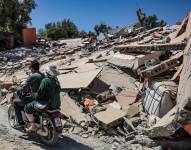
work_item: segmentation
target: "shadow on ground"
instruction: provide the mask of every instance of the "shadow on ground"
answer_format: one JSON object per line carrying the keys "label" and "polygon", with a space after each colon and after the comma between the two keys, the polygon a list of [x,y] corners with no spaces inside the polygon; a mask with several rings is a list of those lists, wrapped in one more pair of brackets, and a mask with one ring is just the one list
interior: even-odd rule
{"label": "shadow on ground", "polygon": [[38,137],[30,136],[30,137],[27,135],[23,135],[19,137],[19,138],[32,142],[32,144],[33,144],[40,147],[41,148],[47,150],[94,150],[88,146],[81,143],[79,143],[73,139],[68,137],[62,136],[64,137],[61,137],[57,145],[55,146],[47,146],[42,143],[40,143],[40,139],[36,138]]}

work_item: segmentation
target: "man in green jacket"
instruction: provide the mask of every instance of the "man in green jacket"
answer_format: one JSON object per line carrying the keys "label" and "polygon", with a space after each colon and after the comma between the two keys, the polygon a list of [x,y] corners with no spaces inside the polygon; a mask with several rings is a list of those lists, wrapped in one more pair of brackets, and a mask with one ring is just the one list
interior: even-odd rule
{"label": "man in green jacket", "polygon": [[58,80],[56,76],[60,73],[57,70],[55,65],[50,65],[45,69],[46,77],[42,80],[39,88],[37,92],[35,93],[34,94],[33,99],[34,97],[34,101],[31,101],[33,102],[27,104],[24,109],[26,113],[26,115],[31,125],[30,127],[25,130],[29,132],[38,130],[35,124],[33,115],[36,111],[35,106],[39,103],[45,105],[47,105],[47,109],[51,110],[52,109],[56,109],[60,108],[60,103],[61,105],[60,98],[60,85]]}

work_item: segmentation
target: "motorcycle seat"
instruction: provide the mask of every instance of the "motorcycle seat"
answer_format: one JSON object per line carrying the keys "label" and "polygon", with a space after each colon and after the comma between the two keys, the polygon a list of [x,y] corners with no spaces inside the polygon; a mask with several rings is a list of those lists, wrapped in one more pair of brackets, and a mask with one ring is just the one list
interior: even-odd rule
{"label": "motorcycle seat", "polygon": [[46,110],[47,106],[45,103],[45,105],[38,103],[35,105],[35,109],[38,109],[36,110],[41,111]]}

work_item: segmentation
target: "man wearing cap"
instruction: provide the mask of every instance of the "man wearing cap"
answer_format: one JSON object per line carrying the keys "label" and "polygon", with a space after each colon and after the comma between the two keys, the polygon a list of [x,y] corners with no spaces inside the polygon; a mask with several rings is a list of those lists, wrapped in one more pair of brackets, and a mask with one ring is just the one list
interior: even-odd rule
{"label": "man wearing cap", "polygon": [[33,93],[37,92],[38,89],[40,85],[40,83],[44,77],[44,73],[43,75],[39,70],[40,65],[38,61],[37,60],[33,60],[30,65],[29,68],[30,69],[32,74],[28,77],[25,83],[22,87],[17,87],[17,92],[20,93],[26,93],[21,95],[20,94],[20,99],[15,99],[14,102],[14,106],[17,117],[18,123],[18,127],[22,126],[24,125],[24,121],[22,120],[22,116],[21,112],[26,104],[32,101],[33,101],[33,96],[32,98]]}
{"label": "man wearing cap", "polygon": [[50,65],[46,68],[45,69],[46,77],[42,80],[39,88],[37,92],[35,93],[34,94],[34,101],[31,102],[26,105],[24,109],[27,117],[31,125],[30,127],[26,129],[27,132],[36,131],[37,129],[36,125],[35,124],[33,115],[36,111],[35,106],[39,104],[45,105],[47,106],[46,108],[50,110],[56,109],[60,108],[60,88],[60,84],[56,76],[60,73],[57,70],[55,65]]}

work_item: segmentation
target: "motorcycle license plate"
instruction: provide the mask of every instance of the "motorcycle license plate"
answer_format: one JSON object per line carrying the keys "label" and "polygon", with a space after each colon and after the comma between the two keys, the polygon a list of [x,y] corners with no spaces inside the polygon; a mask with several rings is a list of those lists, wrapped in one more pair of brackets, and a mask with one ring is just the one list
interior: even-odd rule
{"label": "motorcycle license plate", "polygon": [[56,118],[54,119],[56,127],[58,127],[62,126],[62,123],[60,118]]}

